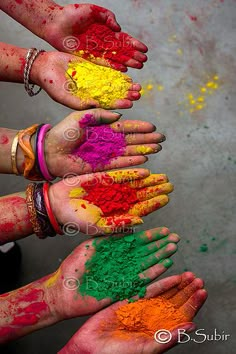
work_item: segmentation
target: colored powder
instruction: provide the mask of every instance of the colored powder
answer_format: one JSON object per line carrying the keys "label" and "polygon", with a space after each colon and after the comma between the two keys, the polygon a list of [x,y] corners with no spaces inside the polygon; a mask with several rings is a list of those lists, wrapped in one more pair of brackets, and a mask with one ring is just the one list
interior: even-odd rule
{"label": "colored powder", "polygon": [[74,87],[68,87],[70,91],[73,95],[77,96],[83,101],[88,103],[93,99],[97,101],[102,108],[110,108],[117,100],[126,98],[131,85],[132,80],[126,75],[120,72],[110,68],[102,66],[97,65],[86,61],[80,63],[78,62],[73,62],[69,63],[68,68],[66,72],[66,77],[71,79]]}
{"label": "colored powder", "polygon": [[202,252],[207,252],[208,251],[208,247],[207,244],[203,243],[205,244],[203,244],[199,247],[199,251]]}
{"label": "colored powder", "polygon": [[102,211],[105,216],[118,215],[124,214],[129,211],[129,210],[134,204],[138,202],[137,193],[135,189],[131,188],[128,183],[114,183],[111,185],[106,185],[106,177],[105,177],[94,185],[90,185],[86,184],[86,186],[82,184],[81,186],[85,189],[88,194],[82,198],[88,201],[94,205],[98,206]]}
{"label": "colored powder", "polygon": [[146,278],[141,278],[137,275],[142,272],[140,250],[138,246],[138,242],[134,235],[129,235],[119,239],[105,239],[101,241],[94,240],[93,245],[95,252],[91,259],[88,260],[85,264],[85,272],[82,278],[80,286],[78,290],[83,296],[88,295],[100,300],[106,298],[111,298],[113,301],[127,299],[137,294],[142,298],[145,294],[146,290],[145,283]]}
{"label": "colored powder", "polygon": [[180,307],[178,308],[174,303],[167,299],[161,296],[157,296],[159,297],[148,299],[142,299],[135,302],[127,304],[121,307],[116,310],[117,319],[120,321],[118,326],[119,330],[124,330],[132,332],[138,332],[142,334],[147,335],[153,338],[153,336],[157,330],[161,329],[170,330],[175,327],[182,323],[189,322],[190,318],[188,314],[183,312]]}
{"label": "colored powder", "polygon": [[86,132],[86,138],[85,142],[78,147],[72,154],[80,158],[91,166],[94,172],[98,167],[104,168],[103,167],[108,164],[114,159],[118,157],[123,155],[126,146],[125,137],[124,133],[116,132],[108,125],[100,125],[102,126],[87,127]]}
{"label": "colored powder", "polygon": [[136,51],[133,46],[129,39],[129,35],[125,33],[119,34],[117,39],[117,33],[112,30],[105,25],[96,23],[89,26],[88,30],[79,36],[74,37],[78,37],[79,47],[79,51],[72,53],[81,56],[85,59],[91,60],[95,60],[97,58],[102,58],[111,65],[116,66],[116,62],[119,63],[125,64],[129,58],[134,58]]}

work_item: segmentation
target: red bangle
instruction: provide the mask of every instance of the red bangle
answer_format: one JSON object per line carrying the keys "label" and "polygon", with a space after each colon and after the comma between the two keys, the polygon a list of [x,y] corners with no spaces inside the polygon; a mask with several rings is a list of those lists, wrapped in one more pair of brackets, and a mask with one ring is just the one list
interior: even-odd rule
{"label": "red bangle", "polygon": [[48,182],[47,182],[43,184],[43,193],[45,205],[48,216],[48,217],[53,228],[57,234],[62,235],[63,235],[63,233],[60,226],[57,221],[54,215],[50,204],[49,197],[48,192],[49,194],[49,186],[50,186]]}

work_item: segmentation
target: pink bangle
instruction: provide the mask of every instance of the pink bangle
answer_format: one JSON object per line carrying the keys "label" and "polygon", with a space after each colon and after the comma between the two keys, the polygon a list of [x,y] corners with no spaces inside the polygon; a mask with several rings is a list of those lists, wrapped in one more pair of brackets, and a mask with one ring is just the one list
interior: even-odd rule
{"label": "pink bangle", "polygon": [[54,180],[55,179],[49,172],[46,164],[44,152],[44,144],[46,133],[50,130],[52,126],[50,124],[46,124],[42,126],[39,132],[37,145],[38,159],[38,163],[40,171],[45,180],[50,181]]}

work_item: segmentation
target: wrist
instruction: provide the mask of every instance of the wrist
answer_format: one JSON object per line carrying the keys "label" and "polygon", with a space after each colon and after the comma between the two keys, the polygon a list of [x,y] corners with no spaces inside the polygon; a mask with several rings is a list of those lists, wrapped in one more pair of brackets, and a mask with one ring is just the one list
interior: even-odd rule
{"label": "wrist", "polygon": [[[43,74],[46,77],[47,70],[46,65],[48,57],[48,53],[46,52],[41,52],[37,57],[33,63],[31,69],[29,77],[30,81],[30,83],[35,84],[41,87],[43,82]],[[46,67],[46,71],[45,69]]]}

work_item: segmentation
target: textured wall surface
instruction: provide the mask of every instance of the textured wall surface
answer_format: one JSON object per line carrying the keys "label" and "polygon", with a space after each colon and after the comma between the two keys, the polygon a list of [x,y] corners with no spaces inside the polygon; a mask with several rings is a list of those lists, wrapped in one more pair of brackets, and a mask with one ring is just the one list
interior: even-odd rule
{"label": "textured wall surface", "polygon": [[[204,307],[196,319],[197,324],[208,334],[213,334],[215,327],[219,333],[225,332],[232,335],[228,341],[206,342],[200,345],[192,342],[173,349],[174,353],[228,354],[235,353],[235,293],[236,289],[235,264],[236,249],[235,240],[235,220],[236,150],[235,146],[236,80],[236,32],[236,2],[232,0],[122,0],[118,1],[106,0],[96,0],[97,4],[108,8],[114,11],[123,29],[147,44],[149,48],[149,60],[142,71],[128,70],[132,77],[143,84],[144,92],[142,99],[134,105],[133,109],[123,112],[126,118],[148,120],[157,125],[157,130],[165,133],[168,139],[163,145],[163,151],[154,157],[150,157],[146,166],[154,172],[167,173],[175,188],[168,206],[146,218],[142,229],[165,225],[181,235],[178,254],[174,256],[175,265],[165,275],[191,270],[204,279],[206,288],[209,292],[209,297]],[[32,99],[27,96],[21,84],[0,83],[1,126],[16,128],[21,128],[35,122],[48,122],[55,124],[68,114],[70,110],[54,102],[44,92]],[[41,241],[32,236],[20,242],[23,252],[22,285],[41,277],[55,270],[63,259],[84,237],[72,238],[60,237],[56,239]],[[3,352],[29,354],[56,353],[79,327],[84,319],[74,319],[35,333],[12,344]],[[49,49],[50,47],[4,14],[0,12],[0,25],[1,41],[25,47],[35,47]],[[0,176],[1,184],[1,195],[22,190],[26,184],[22,179],[12,176]],[[62,4],[73,3],[65,0]]]}

